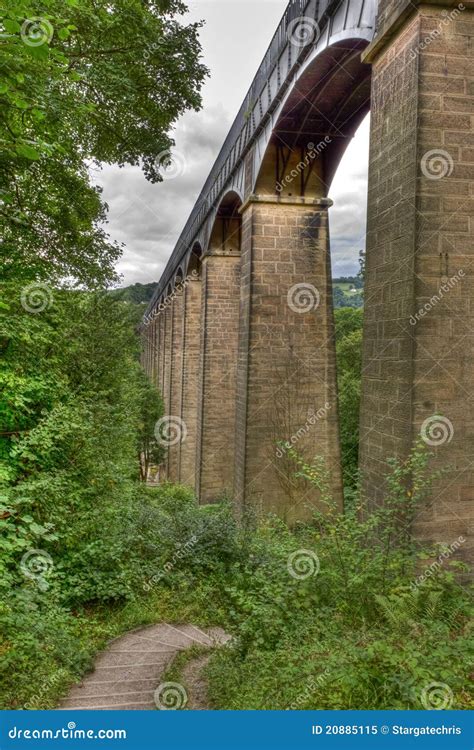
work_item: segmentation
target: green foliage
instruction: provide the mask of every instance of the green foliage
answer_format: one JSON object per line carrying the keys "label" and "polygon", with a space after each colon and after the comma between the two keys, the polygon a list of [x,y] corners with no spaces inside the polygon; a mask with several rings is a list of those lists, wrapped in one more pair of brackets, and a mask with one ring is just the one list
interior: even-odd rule
{"label": "green foliage", "polygon": [[88,164],[140,165],[149,181],[156,182],[169,161],[169,150],[174,144],[167,131],[188,108],[200,108],[200,89],[207,72],[199,60],[198,24],[180,24],[179,18],[186,8],[180,0],[93,2],[89,0],[43,0],[39,5],[29,0],[4,0],[0,15],[0,100],[2,111],[0,126],[0,232],[5,273],[9,278],[72,277],[89,284],[103,283],[115,277],[113,267],[121,248],[110,243],[101,225],[106,215],[99,189],[91,183]]}
{"label": "green foliage", "polygon": [[[430,483],[426,480],[426,455],[416,450],[408,462],[393,465],[386,508],[360,515],[357,508],[345,516],[336,513],[328,492],[327,474],[320,460],[308,466],[295,455],[301,475],[311,484],[321,506],[312,522],[291,530],[277,517],[267,517],[256,528],[251,521],[238,526],[227,503],[200,507],[188,488],[170,485],[139,489],[114,527],[112,514],[104,519],[109,534],[99,543],[90,542],[66,560],[69,604],[67,609],[53,574],[48,592],[24,585],[18,596],[27,598],[27,609],[17,600],[0,613],[0,650],[15,664],[13,685],[7,672],[0,683],[0,702],[5,707],[37,703],[36,707],[51,706],[63,690],[88,669],[94,652],[106,639],[139,625],[158,621],[191,622],[204,626],[218,623],[234,635],[233,644],[218,652],[207,667],[213,707],[224,709],[420,709],[422,690],[433,682],[444,682],[453,693],[453,708],[472,707],[468,678],[472,649],[469,591],[456,583],[449,561],[420,587],[413,586],[419,566],[424,564],[421,550],[398,535],[406,517],[399,515],[406,501],[413,508],[422,505]],[[109,591],[126,604],[84,611],[82,605],[98,593],[106,604]],[[317,555],[318,564],[314,569],[289,562],[300,551]],[[173,666],[177,678],[185,662]],[[57,626],[59,644],[51,642]],[[35,677],[27,681],[27,668]],[[410,474],[411,490],[405,487]]]}
{"label": "green foliage", "polygon": [[341,448],[344,485],[346,490],[353,491],[357,484],[358,474],[359,439],[359,418],[361,387],[363,311],[356,309],[343,308],[335,311],[336,339],[336,348],[338,372],[339,406]]}
{"label": "green foliage", "polygon": [[[41,312],[27,312],[21,301],[24,288],[12,282],[4,287],[4,304],[0,313],[0,338],[2,353],[0,372],[0,590],[4,604],[1,621],[5,640],[0,641],[0,653],[6,648],[6,660],[17,658],[20,673],[36,648],[39,674],[48,669],[41,656],[45,648],[53,659],[56,651],[43,642],[43,623],[56,623],[59,634],[64,625],[64,639],[72,638],[76,626],[67,609],[88,602],[108,602],[130,598],[139,575],[136,566],[137,556],[130,552],[128,532],[145,501],[138,499],[139,460],[137,455],[143,434],[143,420],[157,418],[161,413],[161,401],[140,370],[133,312],[129,304],[111,300],[107,294],[43,288],[50,304]],[[62,649],[69,671],[79,668],[66,649]],[[22,695],[22,677],[14,694]]]}
{"label": "green foliage", "polygon": [[[237,636],[234,646],[218,653],[207,668],[214,707],[229,709],[422,709],[422,691],[433,682],[444,683],[453,708],[472,708],[473,699],[469,689],[469,666],[472,659],[472,608],[469,592],[455,581],[454,572],[459,563],[449,564],[420,589],[412,584],[424,555],[404,533],[416,508],[423,506],[431,482],[426,479],[427,456],[418,448],[404,465],[393,462],[385,506],[369,513],[360,506],[343,516],[337,512],[328,493],[328,477],[320,460],[309,466],[296,457],[302,475],[313,487],[325,511],[315,513],[313,523],[291,532],[278,522],[259,530],[252,540],[254,550],[225,591],[232,600],[232,627]],[[291,552],[299,551],[301,566],[293,562],[293,576],[289,574]],[[259,554],[263,538],[265,555]]]}
{"label": "green foliage", "polygon": [[164,410],[163,402],[160,392],[154,388],[149,387],[149,382],[147,377],[144,372],[140,370],[137,374],[141,396],[139,405],[140,409],[140,419],[137,446],[137,451],[139,459],[140,471],[140,479],[145,482],[148,478],[150,469],[152,465],[159,466],[162,462],[165,455],[165,451],[163,445],[156,440],[156,423],[163,416]]}
{"label": "green foliage", "polygon": [[122,301],[126,301],[137,305],[148,304],[152,298],[157,285],[156,283],[142,284],[140,283],[136,283],[127,287],[115,289],[110,291],[110,295],[116,299],[120,299]]}

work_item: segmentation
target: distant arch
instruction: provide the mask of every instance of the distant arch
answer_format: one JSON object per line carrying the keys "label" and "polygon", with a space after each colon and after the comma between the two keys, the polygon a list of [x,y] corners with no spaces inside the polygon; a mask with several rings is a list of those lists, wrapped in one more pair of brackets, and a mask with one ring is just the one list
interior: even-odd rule
{"label": "distant arch", "polygon": [[186,277],[193,276],[200,278],[201,276],[202,261],[202,257],[203,253],[201,244],[198,242],[196,242],[193,247],[188,257],[187,266]]}
{"label": "distant arch", "polygon": [[224,196],[217,209],[209,239],[207,251],[211,254],[240,254],[241,238],[241,229],[242,219],[240,211],[243,202],[239,193],[235,190],[231,190]]}
{"label": "distant arch", "polygon": [[176,288],[177,286],[182,284],[184,280],[184,275],[183,268],[180,266],[177,271],[174,280],[174,287]]}

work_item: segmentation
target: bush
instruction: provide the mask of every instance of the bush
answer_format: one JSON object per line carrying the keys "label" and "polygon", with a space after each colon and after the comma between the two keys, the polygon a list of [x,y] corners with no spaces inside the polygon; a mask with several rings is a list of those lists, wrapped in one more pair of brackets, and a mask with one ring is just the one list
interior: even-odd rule
{"label": "bush", "polygon": [[208,670],[214,707],[230,709],[423,709],[426,690],[434,683],[441,683],[447,703],[456,709],[471,707],[468,664],[472,661],[472,609],[468,591],[456,582],[455,571],[463,565],[452,561],[419,589],[415,584],[418,569],[427,552],[411,541],[408,531],[416,511],[425,501],[431,484],[427,474],[428,456],[418,447],[406,463],[393,462],[388,482],[390,490],[383,507],[369,513],[362,503],[344,516],[339,515],[328,493],[329,481],[323,465],[319,460],[308,466],[293,454],[300,467],[300,475],[310,482],[326,504],[325,514],[315,512],[313,522],[291,532],[278,522],[258,532],[253,540],[257,550],[264,536],[266,555],[254,563],[252,557],[233,570],[232,582],[224,588],[232,604],[229,615],[237,638],[234,646],[216,655]]}

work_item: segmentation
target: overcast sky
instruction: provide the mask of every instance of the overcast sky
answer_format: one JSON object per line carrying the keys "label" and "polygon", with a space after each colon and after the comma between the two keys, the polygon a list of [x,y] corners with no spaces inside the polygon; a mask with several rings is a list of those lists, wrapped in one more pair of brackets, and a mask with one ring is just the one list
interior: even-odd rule
{"label": "overcast sky", "polygon": [[[123,285],[139,282],[147,283],[158,280],[241,104],[287,4],[287,0],[188,0],[190,20],[205,20],[205,26],[201,31],[203,59],[211,73],[203,92],[203,109],[198,113],[187,113],[179,122],[174,133],[178,165],[184,165],[176,177],[155,185],[148,184],[139,168],[105,167],[97,179],[104,189],[104,198],[109,205],[109,221],[107,229],[113,239],[125,244],[125,250],[117,269],[123,276]],[[336,202],[330,213],[333,272],[337,276],[357,273],[359,250],[364,247],[366,212],[368,147],[368,121],[366,119],[346,153],[332,186],[330,197]]]}

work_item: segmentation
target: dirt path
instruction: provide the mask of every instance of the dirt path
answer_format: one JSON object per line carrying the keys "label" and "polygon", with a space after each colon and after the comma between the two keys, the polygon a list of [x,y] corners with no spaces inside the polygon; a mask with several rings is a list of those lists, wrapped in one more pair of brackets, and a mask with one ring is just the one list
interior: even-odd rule
{"label": "dirt path", "polygon": [[60,705],[59,710],[174,710],[186,707],[204,709],[205,690],[198,674],[208,657],[201,657],[189,663],[184,671],[184,676],[189,677],[190,697],[182,685],[163,681],[163,675],[177,653],[197,645],[202,647],[215,648],[230,640],[223,630],[216,628],[202,630],[192,625],[171,625],[165,623],[134,631],[112,641],[107,649],[98,656],[95,665],[95,670],[78,685],[72,688],[67,698]]}

